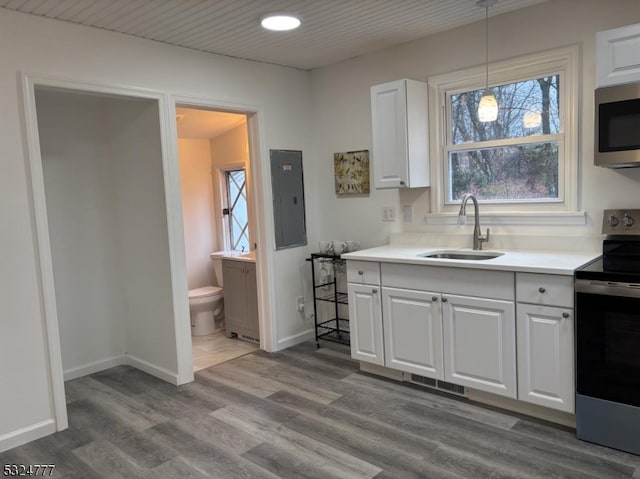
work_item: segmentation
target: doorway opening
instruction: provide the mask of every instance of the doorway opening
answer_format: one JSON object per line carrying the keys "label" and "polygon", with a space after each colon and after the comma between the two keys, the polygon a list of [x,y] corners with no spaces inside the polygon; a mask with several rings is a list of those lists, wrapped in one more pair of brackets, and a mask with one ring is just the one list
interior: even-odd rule
{"label": "doorway opening", "polygon": [[189,105],[177,104],[176,109],[178,156],[180,178],[191,330],[193,371],[198,371],[254,351],[259,348],[260,333],[258,323],[257,292],[255,269],[256,255],[255,220],[250,201],[253,195],[247,114],[243,112],[220,110]]}

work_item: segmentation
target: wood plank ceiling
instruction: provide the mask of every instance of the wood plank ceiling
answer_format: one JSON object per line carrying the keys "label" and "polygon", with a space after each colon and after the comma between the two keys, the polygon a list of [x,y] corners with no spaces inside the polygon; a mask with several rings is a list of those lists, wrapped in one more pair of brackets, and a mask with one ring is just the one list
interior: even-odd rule
{"label": "wood plank ceiling", "polygon": [[[475,0],[0,0],[0,8],[26,13],[122,33],[197,50],[307,70],[324,66],[483,19],[485,10],[475,5]],[[259,26],[260,16],[271,12],[291,12],[299,15],[303,23],[299,29],[291,32],[267,32]],[[492,16],[537,4],[549,0],[501,0],[489,10]]]}

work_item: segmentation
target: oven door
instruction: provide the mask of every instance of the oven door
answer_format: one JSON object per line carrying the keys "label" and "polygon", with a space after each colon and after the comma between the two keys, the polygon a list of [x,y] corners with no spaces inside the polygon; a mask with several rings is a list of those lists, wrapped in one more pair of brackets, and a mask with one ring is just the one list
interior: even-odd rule
{"label": "oven door", "polygon": [[575,282],[576,296],[576,378],[577,394],[633,406],[640,406],[640,284],[620,283],[579,279]]}

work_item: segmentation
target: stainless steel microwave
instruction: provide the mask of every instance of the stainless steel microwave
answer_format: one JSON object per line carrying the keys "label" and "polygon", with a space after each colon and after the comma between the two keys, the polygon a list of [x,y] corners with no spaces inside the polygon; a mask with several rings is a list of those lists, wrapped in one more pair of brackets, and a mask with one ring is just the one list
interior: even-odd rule
{"label": "stainless steel microwave", "polygon": [[612,168],[640,167],[640,82],[598,88],[595,92],[595,165]]}

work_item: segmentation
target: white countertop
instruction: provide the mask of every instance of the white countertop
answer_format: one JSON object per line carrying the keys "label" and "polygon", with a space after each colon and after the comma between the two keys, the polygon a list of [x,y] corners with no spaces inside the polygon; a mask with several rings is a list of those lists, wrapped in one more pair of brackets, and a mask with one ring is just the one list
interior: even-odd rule
{"label": "white countertop", "polygon": [[357,251],[340,255],[344,259],[436,266],[510,271],[569,275],[573,275],[574,271],[583,265],[599,257],[599,253],[582,253],[518,251],[504,251],[489,249],[484,252],[500,252],[505,254],[492,259],[482,260],[462,260],[427,258],[418,255],[442,251],[474,251],[470,249],[462,249],[447,247],[411,247],[395,245],[384,246]]}
{"label": "white countertop", "polygon": [[211,254],[212,259],[214,256],[222,258],[224,260],[230,260],[256,263],[256,254],[255,250],[247,252],[231,251],[223,251],[212,253]]}

